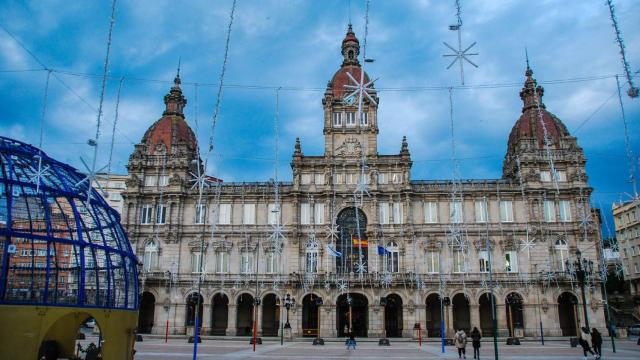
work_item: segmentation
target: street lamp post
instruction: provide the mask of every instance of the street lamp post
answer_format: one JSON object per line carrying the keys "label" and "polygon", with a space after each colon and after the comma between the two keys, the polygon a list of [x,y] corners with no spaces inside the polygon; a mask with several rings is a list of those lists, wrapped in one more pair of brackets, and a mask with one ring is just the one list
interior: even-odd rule
{"label": "street lamp post", "polygon": [[583,309],[583,313],[585,321],[585,325],[587,329],[590,329],[587,306],[587,302],[585,288],[585,282],[587,275],[591,276],[593,273],[593,261],[582,258],[582,254],[580,250],[577,250],[576,253],[577,259],[574,263],[575,271],[575,277],[581,290],[582,301]]}
{"label": "street lamp post", "polygon": [[286,321],[284,327],[285,329],[289,329],[291,328],[289,320],[289,311],[292,306],[295,305],[295,299],[288,294],[287,293],[283,299],[283,301],[284,305],[287,311],[286,312]]}

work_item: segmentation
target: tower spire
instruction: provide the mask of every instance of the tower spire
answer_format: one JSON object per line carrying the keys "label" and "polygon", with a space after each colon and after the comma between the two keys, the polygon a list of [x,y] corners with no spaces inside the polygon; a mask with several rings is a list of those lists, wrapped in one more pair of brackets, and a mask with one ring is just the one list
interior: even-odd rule
{"label": "tower spire", "polygon": [[342,54],[344,59],[342,66],[352,65],[359,66],[358,56],[360,49],[359,41],[355,35],[353,31],[352,25],[349,21],[347,32],[342,42]]}
{"label": "tower spire", "polygon": [[174,79],[174,84],[171,88],[168,94],[165,95],[164,100],[166,107],[165,112],[164,110],[163,115],[175,115],[180,116],[184,118],[183,109],[187,102],[182,92],[180,85],[181,85],[180,70],[180,59],[179,59],[177,71],[176,76]]}
{"label": "tower spire", "polygon": [[544,93],[544,88],[538,85],[536,80],[533,76],[533,70],[531,69],[527,51],[525,47],[526,64],[525,77],[526,77],[523,88],[520,93],[520,96],[523,101],[523,107],[522,111],[523,113],[528,110],[534,108],[538,105],[542,109],[546,108],[542,101],[542,97]]}

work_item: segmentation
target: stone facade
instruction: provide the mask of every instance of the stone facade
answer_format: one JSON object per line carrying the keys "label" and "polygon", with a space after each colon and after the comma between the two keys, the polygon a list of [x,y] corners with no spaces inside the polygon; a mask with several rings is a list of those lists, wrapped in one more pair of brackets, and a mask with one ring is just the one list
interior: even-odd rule
{"label": "stone facade", "polygon": [[[596,261],[600,242],[596,212],[588,206],[592,189],[587,184],[584,153],[562,122],[544,108],[541,90],[527,65],[526,81],[520,94],[525,106],[509,137],[502,178],[482,180],[412,180],[412,162],[407,139],[403,139],[397,154],[380,155],[377,148],[379,99],[374,89],[361,101],[363,120],[356,119],[359,99],[351,100],[343,85],[354,84],[350,77],[360,80],[359,43],[350,28],[342,44],[343,64],[328,84],[323,100],[325,154],[314,156],[304,155],[301,141],[297,139],[291,162],[293,182],[278,182],[279,206],[272,183],[222,183],[212,177],[203,199],[204,208],[198,209],[198,190],[190,180],[200,165],[193,133],[186,123],[182,110],[186,103],[181,91],[179,76],[164,102],[168,106],[161,119],[151,126],[131,156],[122,220],[144,266],[140,332],[187,334],[193,331],[199,277],[203,279],[201,290],[202,312],[199,323],[204,334],[247,335],[251,325],[254,297],[262,299],[257,309],[257,331],[264,336],[278,334],[288,315],[292,336],[315,336],[318,326],[322,337],[342,336],[349,323],[358,336],[415,336],[414,326],[419,325],[424,336],[439,336],[442,320],[448,337],[458,328],[478,327],[489,335],[491,316],[489,289],[494,288],[498,333],[538,337],[541,327],[546,335],[575,335],[575,326],[584,323],[583,300],[567,273],[565,261],[574,259],[579,248],[583,257]],[[603,306],[598,283],[587,291],[587,314],[593,327],[605,328]],[[367,187],[362,203],[354,193],[363,173]],[[271,234],[283,224],[281,256]],[[285,293],[297,300],[288,312],[284,308]],[[200,254],[204,254],[203,275],[199,275]],[[492,263],[493,276],[489,280],[488,263]],[[341,257],[332,256],[333,250],[343,253]],[[357,269],[361,258],[366,269]]]}
{"label": "stone facade", "polygon": [[612,209],[613,213],[615,228],[620,254],[620,258],[624,266],[624,279],[628,281],[630,286],[629,290],[631,295],[640,295],[640,198],[636,197],[635,199],[619,204],[614,204]]}

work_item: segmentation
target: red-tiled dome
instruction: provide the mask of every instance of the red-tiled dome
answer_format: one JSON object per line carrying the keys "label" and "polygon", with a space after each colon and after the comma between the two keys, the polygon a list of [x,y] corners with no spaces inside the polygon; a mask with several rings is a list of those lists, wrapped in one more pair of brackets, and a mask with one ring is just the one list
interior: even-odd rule
{"label": "red-tiled dome", "polygon": [[536,139],[537,146],[541,149],[545,148],[545,128],[551,145],[554,148],[558,147],[561,138],[570,135],[565,125],[554,115],[547,111],[542,101],[544,90],[541,86],[538,86],[536,80],[532,78],[533,71],[528,66],[525,74],[527,78],[523,88],[519,94],[524,104],[522,114],[513,127],[509,136],[508,149],[512,149],[521,138],[532,138]]}
{"label": "red-tiled dome", "polygon": [[147,145],[148,153],[152,156],[157,150],[162,149],[157,145],[163,145],[167,152],[171,152],[174,146],[185,144],[189,150],[193,150],[197,148],[197,140],[195,135],[185,120],[184,116],[183,109],[186,104],[186,100],[183,95],[180,86],[181,81],[179,75],[174,79],[174,85],[164,99],[166,107],[162,117],[148,128],[141,142]]}
{"label": "red-tiled dome", "polygon": [[[352,92],[347,89],[345,89],[344,85],[358,85],[352,81],[347,74],[348,72],[356,81],[360,82],[361,73],[361,69],[360,65],[345,65],[340,68],[334,75],[330,83],[332,90],[333,96],[336,98],[342,98]],[[370,80],[368,76],[365,71],[364,78],[364,83],[367,84]]]}

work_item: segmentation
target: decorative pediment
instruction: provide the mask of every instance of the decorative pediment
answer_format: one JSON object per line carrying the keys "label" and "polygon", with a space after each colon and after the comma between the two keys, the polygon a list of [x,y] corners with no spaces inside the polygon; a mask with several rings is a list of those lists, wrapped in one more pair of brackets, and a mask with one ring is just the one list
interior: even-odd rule
{"label": "decorative pediment", "polygon": [[212,247],[213,251],[218,252],[230,252],[233,246],[233,243],[224,239],[220,240],[217,240],[212,243]]}
{"label": "decorative pediment", "polygon": [[188,244],[189,249],[194,252],[199,252],[201,249],[205,251],[207,250],[209,244],[205,241],[203,245],[202,241],[202,237],[203,236],[199,235],[194,239],[189,241]]}
{"label": "decorative pediment", "polygon": [[487,245],[492,249],[496,248],[495,247],[495,241],[491,238],[487,238],[487,236],[485,235],[481,235],[476,239],[472,241],[475,248],[479,251],[487,251]]}
{"label": "decorative pediment", "polygon": [[507,235],[504,239],[500,240],[500,246],[503,251],[514,251],[518,249],[518,247],[519,243],[515,237],[511,235]]}
{"label": "decorative pediment", "polygon": [[172,177],[169,180],[169,185],[174,186],[179,186],[183,184],[183,180],[179,175],[174,173]]}
{"label": "decorative pediment", "polygon": [[126,187],[128,188],[132,188],[139,187],[141,183],[140,178],[136,175],[134,174],[130,174],[128,178],[125,181]]}
{"label": "decorative pediment", "polygon": [[337,156],[346,157],[360,157],[362,154],[362,147],[360,143],[357,139],[353,137],[348,137],[337,149],[336,147],[336,151]]}

